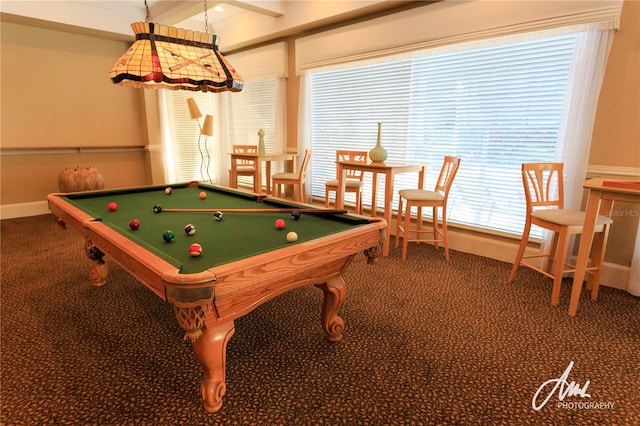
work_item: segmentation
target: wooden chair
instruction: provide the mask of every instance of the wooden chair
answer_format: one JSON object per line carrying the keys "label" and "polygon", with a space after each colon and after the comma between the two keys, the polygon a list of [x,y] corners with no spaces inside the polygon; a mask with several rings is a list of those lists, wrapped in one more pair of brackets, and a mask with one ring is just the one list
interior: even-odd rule
{"label": "wooden chair", "polygon": [[[402,259],[405,261],[409,242],[432,242],[438,249],[439,243],[443,243],[446,261],[449,261],[449,252],[447,230],[447,202],[449,193],[460,163],[460,158],[452,156],[445,156],[444,161],[437,182],[433,191],[420,189],[404,189],[399,191],[399,202],[395,241],[395,247],[399,246],[399,238],[402,234],[403,241],[402,250]],[[422,207],[431,207],[433,212],[432,229],[422,229]],[[410,229],[411,208],[417,206],[417,221],[415,229]],[[440,230],[438,224],[438,209],[442,209],[442,225]],[[414,239],[408,238],[412,232],[416,235]],[[431,234],[432,238],[423,237],[424,234]],[[403,214],[403,204],[406,204],[406,209]]]}
{"label": "wooden chair", "polygon": [[[364,176],[364,172],[355,170],[347,170],[345,184],[345,193],[355,193],[355,209],[357,214],[362,214],[362,192],[364,184],[363,180]],[[351,161],[363,163],[366,163],[368,158],[368,151],[336,150],[336,161]],[[329,198],[330,192],[337,192],[338,188],[338,180],[336,175],[336,179],[325,182],[325,207],[329,207]]]}
{"label": "wooden chair", "polygon": [[[259,192],[259,188],[255,188],[255,180],[256,166],[255,161],[252,160],[236,159],[236,177],[243,176],[248,176],[252,177],[254,184],[254,192]],[[253,153],[257,154],[259,148],[255,145],[233,145],[232,149],[234,153]],[[229,174],[230,186],[235,187],[237,187],[238,182],[236,178],[235,186],[234,186],[232,182],[231,170],[229,170]]]}
{"label": "wooden chair", "polygon": [[[512,282],[520,265],[530,268],[552,279],[553,283],[551,302],[553,306],[558,305],[563,273],[575,272],[575,266],[566,262],[566,256],[571,234],[581,234],[584,221],[584,212],[577,210],[564,209],[563,178],[563,163],[523,163],[521,168],[526,204],[526,220],[519,248],[508,281]],[[587,268],[587,272],[593,275],[594,282],[599,282],[600,269],[602,264],[610,225],[613,221],[608,217],[599,215],[596,221],[591,267]],[[553,231],[552,243],[548,253],[524,256],[527,245],[531,224]],[[540,267],[523,262],[523,259],[540,258],[545,259],[544,264]],[[552,263],[556,264],[552,273]]]}
{"label": "wooden chair", "polygon": [[272,176],[272,187],[274,192],[277,197],[281,197],[281,185],[291,185],[294,187],[293,196],[293,200],[306,201],[306,177],[307,169],[309,165],[312,151],[306,148],[304,157],[299,169],[297,172],[289,172],[277,173]]}

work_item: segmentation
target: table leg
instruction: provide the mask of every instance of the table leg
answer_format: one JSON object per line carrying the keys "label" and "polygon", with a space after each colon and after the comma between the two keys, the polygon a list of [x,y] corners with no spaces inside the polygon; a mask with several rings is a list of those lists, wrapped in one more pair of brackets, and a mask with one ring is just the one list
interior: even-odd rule
{"label": "table leg", "polygon": [[105,254],[88,239],[85,241],[85,251],[88,258],[93,262],[93,266],[89,274],[90,280],[94,286],[103,286],[106,282],[108,274],[108,267],[103,258]]}
{"label": "table leg", "polygon": [[270,182],[272,172],[271,167],[271,161],[267,161],[265,162],[266,170],[266,180],[265,185],[267,194],[271,194],[271,180]]}
{"label": "table leg", "polygon": [[236,161],[232,156],[231,161],[230,176],[230,180],[229,185],[232,188],[237,188],[237,170]]}
{"label": "table leg", "polygon": [[[388,227],[389,227],[391,223],[392,213],[392,204],[394,181],[394,173],[390,171],[385,174],[385,181],[384,210],[383,214]],[[390,238],[385,238],[383,241],[383,256],[388,256],[390,247]]]}
{"label": "table leg", "polygon": [[228,342],[233,335],[235,330],[233,320],[210,327],[208,325],[203,335],[198,339],[192,342],[192,346],[196,357],[203,369],[204,373],[204,377],[201,386],[201,393],[204,403],[204,407],[207,412],[217,412],[222,406],[222,398],[226,391],[225,373],[226,365],[226,349]]}
{"label": "table leg", "polygon": [[[373,173],[372,171],[372,190],[371,211],[371,216],[374,217],[377,215],[377,191],[378,173],[374,171]],[[389,224],[386,225],[389,226]]]}
{"label": "table leg", "polygon": [[315,285],[323,291],[324,295],[322,310],[321,321],[323,328],[327,334],[328,341],[336,342],[342,339],[342,335],[345,325],[343,320],[337,314],[345,299],[346,289],[345,283],[341,275],[329,280],[325,283]]}
{"label": "table leg", "polygon": [[[260,159],[256,159],[255,164],[256,168],[254,178],[254,191],[257,195],[262,193],[262,162]],[[270,179],[269,175],[267,178]]]}
{"label": "table leg", "polygon": [[581,236],[573,282],[569,306],[569,316],[576,316],[577,309],[585,275],[594,233],[595,224],[598,212],[601,195],[601,191],[591,189],[588,196],[585,214],[585,220]]}
{"label": "table leg", "polygon": [[336,192],[335,207],[337,209],[343,209],[343,200],[346,188],[346,171],[342,164],[338,163],[336,167],[337,171],[338,183]]}

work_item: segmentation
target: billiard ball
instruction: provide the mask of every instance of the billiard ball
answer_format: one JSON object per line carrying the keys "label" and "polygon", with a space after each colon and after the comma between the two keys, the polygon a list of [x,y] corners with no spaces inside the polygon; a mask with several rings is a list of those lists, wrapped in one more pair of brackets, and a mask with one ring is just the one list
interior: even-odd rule
{"label": "billiard ball", "polygon": [[129,224],[129,225],[132,230],[136,230],[139,229],[140,225],[140,221],[136,219],[132,219]]}
{"label": "billiard ball", "polygon": [[175,237],[175,235],[173,231],[168,230],[163,233],[163,239],[167,242],[172,242]]}
{"label": "billiard ball", "polygon": [[286,238],[288,242],[294,242],[298,240],[298,234],[292,231],[288,233],[287,234]]}
{"label": "billiard ball", "polygon": [[116,211],[118,207],[116,203],[115,202],[111,202],[107,204],[109,205],[107,206],[109,211]]}
{"label": "billiard ball", "polygon": [[187,224],[184,229],[185,233],[188,235],[194,235],[196,231],[196,227],[192,224]]}
{"label": "billiard ball", "polygon": [[190,245],[189,250],[190,255],[196,257],[196,256],[200,256],[202,252],[202,248],[200,244],[195,243]]}
{"label": "billiard ball", "polygon": [[275,221],[275,225],[277,229],[283,229],[285,226],[285,221],[282,219],[278,219]]}
{"label": "billiard ball", "polygon": [[219,211],[218,211],[213,214],[213,215],[216,221],[221,221],[223,218],[223,212]]}
{"label": "billiard ball", "polygon": [[168,187],[165,189],[165,193],[168,195],[172,194],[172,190],[173,191],[171,187]]}
{"label": "billiard ball", "polygon": [[293,211],[291,215],[293,219],[294,220],[298,220],[300,217],[300,212],[298,211]]}
{"label": "billiard ball", "polygon": [[207,193],[203,191],[202,190],[199,194],[199,198],[202,199],[206,199],[207,197]]}
{"label": "billiard ball", "polygon": [[157,205],[154,205],[153,209],[154,213],[160,213],[162,210],[162,208],[160,204],[155,204]]}

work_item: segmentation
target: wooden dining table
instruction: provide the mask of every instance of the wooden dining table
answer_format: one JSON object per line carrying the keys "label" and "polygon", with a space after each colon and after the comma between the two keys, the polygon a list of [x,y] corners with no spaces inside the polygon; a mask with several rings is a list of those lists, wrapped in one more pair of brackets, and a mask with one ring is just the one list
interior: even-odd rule
{"label": "wooden dining table", "polygon": [[[569,316],[576,315],[581,292],[594,236],[594,231],[597,215],[601,214],[611,216],[614,201],[619,201],[640,204],[640,181],[633,181],[616,179],[596,178],[587,180],[582,186],[589,191],[586,204],[585,217],[578,252],[569,306]],[[599,282],[588,282],[587,287],[591,287],[591,299],[596,301],[598,294]]]}
{"label": "wooden dining table", "polygon": [[262,183],[263,167],[263,162],[266,175],[265,190],[267,194],[271,194],[271,163],[279,161],[288,162],[291,171],[296,171],[296,159],[298,154],[293,152],[274,154],[246,153],[230,152],[229,155],[231,159],[230,178],[230,187],[237,188],[237,160],[248,160],[253,161],[256,166],[253,181],[254,186],[253,191],[258,194],[262,194],[263,181]]}
{"label": "wooden dining table", "polygon": [[[335,205],[336,209],[342,209],[344,204],[344,199],[347,170],[353,170],[362,171],[366,173],[372,173],[372,187],[371,216],[377,216],[377,192],[378,176],[382,174],[385,178],[385,183],[383,216],[387,224],[387,229],[390,229],[392,214],[392,202],[394,191],[394,178],[396,174],[404,173],[417,172],[419,176],[418,188],[423,188],[426,168],[425,164],[412,164],[389,161],[381,162],[369,162],[365,163],[361,162],[343,160],[345,161],[336,161],[336,166],[338,181]],[[382,241],[383,256],[388,256],[390,245],[390,236],[388,235]]]}

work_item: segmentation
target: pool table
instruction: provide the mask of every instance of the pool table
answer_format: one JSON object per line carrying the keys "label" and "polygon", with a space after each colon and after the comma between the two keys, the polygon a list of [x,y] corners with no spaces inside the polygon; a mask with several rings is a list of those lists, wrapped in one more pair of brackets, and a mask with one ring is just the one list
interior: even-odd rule
{"label": "pool table", "polygon": [[[210,412],[219,411],[226,388],[225,379],[226,347],[235,330],[234,320],[249,313],[257,307],[282,293],[301,286],[314,285],[323,291],[324,298],[321,310],[321,324],[329,341],[339,341],[343,335],[344,323],[337,313],[345,298],[345,284],[342,275],[355,255],[363,252],[372,263],[378,255],[386,226],[385,220],[359,216],[335,210],[323,211],[314,206],[213,185],[191,182],[179,184],[48,195],[49,208],[59,224],[73,228],[84,237],[86,255],[94,263],[89,276],[95,286],[103,285],[107,277],[106,255],[122,266],[158,296],[172,305],[176,319],[185,332],[185,339],[190,340],[196,357],[203,368],[204,376],[200,387],[205,409]],[[200,243],[202,250],[201,255],[191,256],[189,246]],[[285,236],[292,231],[297,232],[298,240],[289,242]],[[280,218],[285,220],[285,227],[279,230],[274,223]],[[186,233],[185,225],[193,225],[196,230],[191,236]],[[166,242],[164,234],[171,229],[175,237]],[[129,224],[134,219],[140,222],[135,230]],[[213,213],[218,211],[223,213],[221,221]],[[115,210],[108,209],[111,202],[118,206]],[[294,220],[294,210],[300,217]]]}

